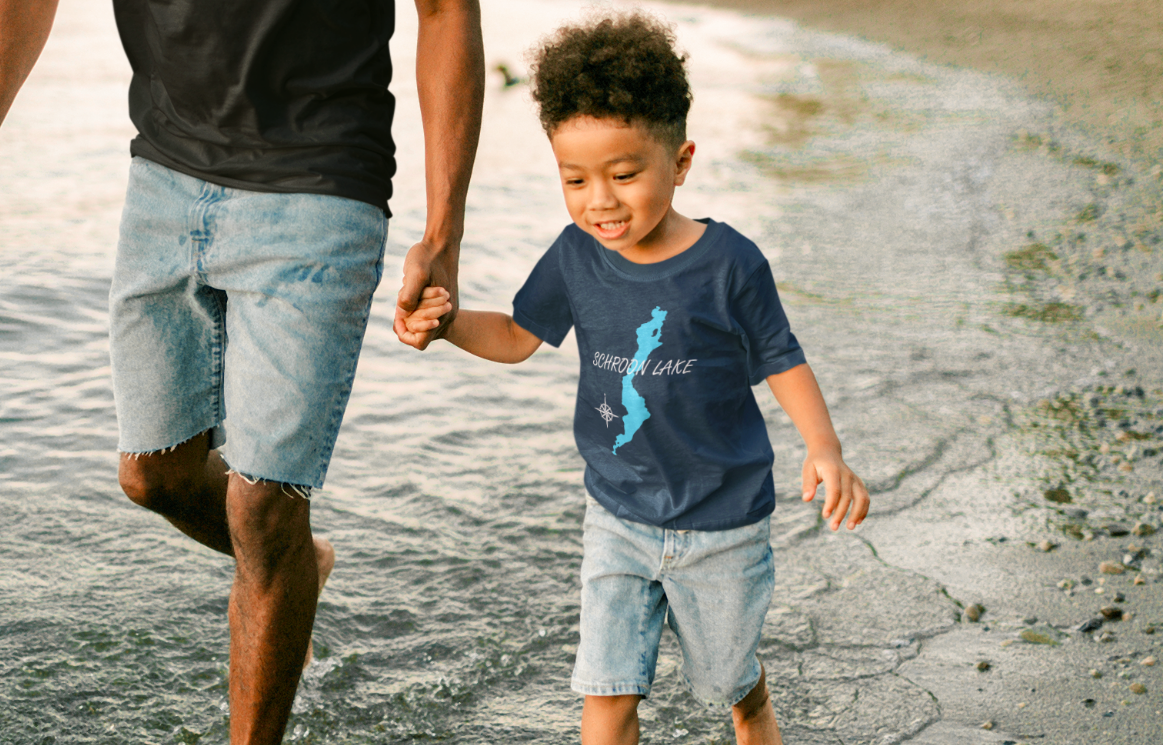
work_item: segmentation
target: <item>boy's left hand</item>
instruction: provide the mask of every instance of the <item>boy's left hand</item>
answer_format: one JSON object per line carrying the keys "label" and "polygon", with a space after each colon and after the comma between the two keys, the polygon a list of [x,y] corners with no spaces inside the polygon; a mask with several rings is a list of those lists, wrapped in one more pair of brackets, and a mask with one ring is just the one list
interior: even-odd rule
{"label": "boy's left hand", "polygon": [[420,301],[414,311],[406,312],[398,307],[395,328],[401,342],[422,349],[421,340],[427,340],[427,335],[440,325],[440,318],[453,310],[449,292],[445,288],[428,286],[422,292]]}
{"label": "boy's left hand", "polygon": [[829,521],[829,527],[835,532],[848,515],[847,527],[850,531],[863,522],[869,510],[870,500],[867,488],[863,482],[844,462],[838,450],[826,449],[819,452],[809,451],[803,467],[803,500],[807,502],[813,499],[818,485],[822,482],[825,487],[825,502],[822,511],[823,518]]}

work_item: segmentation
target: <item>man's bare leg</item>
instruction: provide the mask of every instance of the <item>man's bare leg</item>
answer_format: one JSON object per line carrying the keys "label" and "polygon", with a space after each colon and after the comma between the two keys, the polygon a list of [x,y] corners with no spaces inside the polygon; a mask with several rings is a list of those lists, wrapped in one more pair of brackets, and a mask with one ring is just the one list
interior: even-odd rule
{"label": "man's bare leg", "polygon": [[581,728],[581,737],[582,745],[636,745],[639,741],[639,726],[637,708],[642,696],[635,695],[595,696],[587,695],[584,701]]}
{"label": "man's bare leg", "polygon": [[251,484],[238,477],[231,478],[218,452],[210,450],[207,432],[167,452],[122,455],[119,475],[123,489],[132,501],[160,514],[184,533],[207,546],[236,558],[237,568],[230,604],[231,644],[230,702],[233,744],[279,742],[290,710],[309,640],[320,583],[334,563],[334,550],[324,538],[312,539],[309,526],[309,501],[288,495],[279,484],[265,483]]}
{"label": "man's bare leg", "polygon": [[[334,566],[335,560],[335,551],[329,542],[321,538],[314,539],[317,564],[318,580],[318,591],[321,595],[327,580]],[[304,669],[313,661],[313,638],[308,645],[303,665]]]}
{"label": "man's bare leg", "polygon": [[231,478],[227,494],[227,511],[237,567],[228,609],[231,631],[230,677],[231,743],[235,745],[279,744],[299,681],[315,615],[319,587],[316,552],[309,525],[310,501],[285,494],[282,484],[263,482],[252,484],[238,477]]}
{"label": "man's bare leg", "polygon": [[767,688],[764,671],[761,666],[761,676],[755,687],[738,703],[732,707],[732,716],[738,745],[782,745],[781,736]]}

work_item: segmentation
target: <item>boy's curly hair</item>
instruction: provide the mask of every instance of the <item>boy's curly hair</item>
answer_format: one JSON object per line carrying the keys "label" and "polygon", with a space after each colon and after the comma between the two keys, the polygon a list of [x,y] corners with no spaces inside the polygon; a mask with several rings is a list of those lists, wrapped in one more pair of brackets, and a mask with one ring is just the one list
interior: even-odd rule
{"label": "boy's curly hair", "polygon": [[616,118],[628,123],[642,124],[658,139],[669,146],[678,147],[686,138],[686,120],[692,96],[685,69],[686,55],[676,52],[674,31],[661,21],[640,11],[607,13],[582,23],[563,26],[542,42],[534,52],[531,68],[532,95],[539,108],[539,116],[545,132],[551,136],[560,125],[574,117]]}

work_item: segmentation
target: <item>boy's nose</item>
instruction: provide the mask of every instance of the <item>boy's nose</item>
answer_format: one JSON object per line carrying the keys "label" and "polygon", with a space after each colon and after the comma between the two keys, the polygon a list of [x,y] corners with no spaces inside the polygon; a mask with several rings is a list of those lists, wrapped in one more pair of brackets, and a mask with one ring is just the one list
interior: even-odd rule
{"label": "boy's nose", "polygon": [[612,190],[606,184],[595,184],[591,189],[589,196],[589,209],[594,210],[609,209],[617,206],[618,202]]}

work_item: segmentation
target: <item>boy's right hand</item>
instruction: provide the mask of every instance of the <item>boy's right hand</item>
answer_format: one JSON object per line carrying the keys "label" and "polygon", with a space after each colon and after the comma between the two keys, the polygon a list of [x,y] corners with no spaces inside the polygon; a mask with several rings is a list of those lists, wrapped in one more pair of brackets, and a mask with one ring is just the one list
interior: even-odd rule
{"label": "boy's right hand", "polygon": [[415,310],[408,312],[403,312],[397,307],[397,320],[395,325],[398,337],[401,342],[422,350],[429,340],[429,332],[440,326],[440,318],[452,311],[451,295],[445,288],[429,286],[422,291],[420,301]]}

